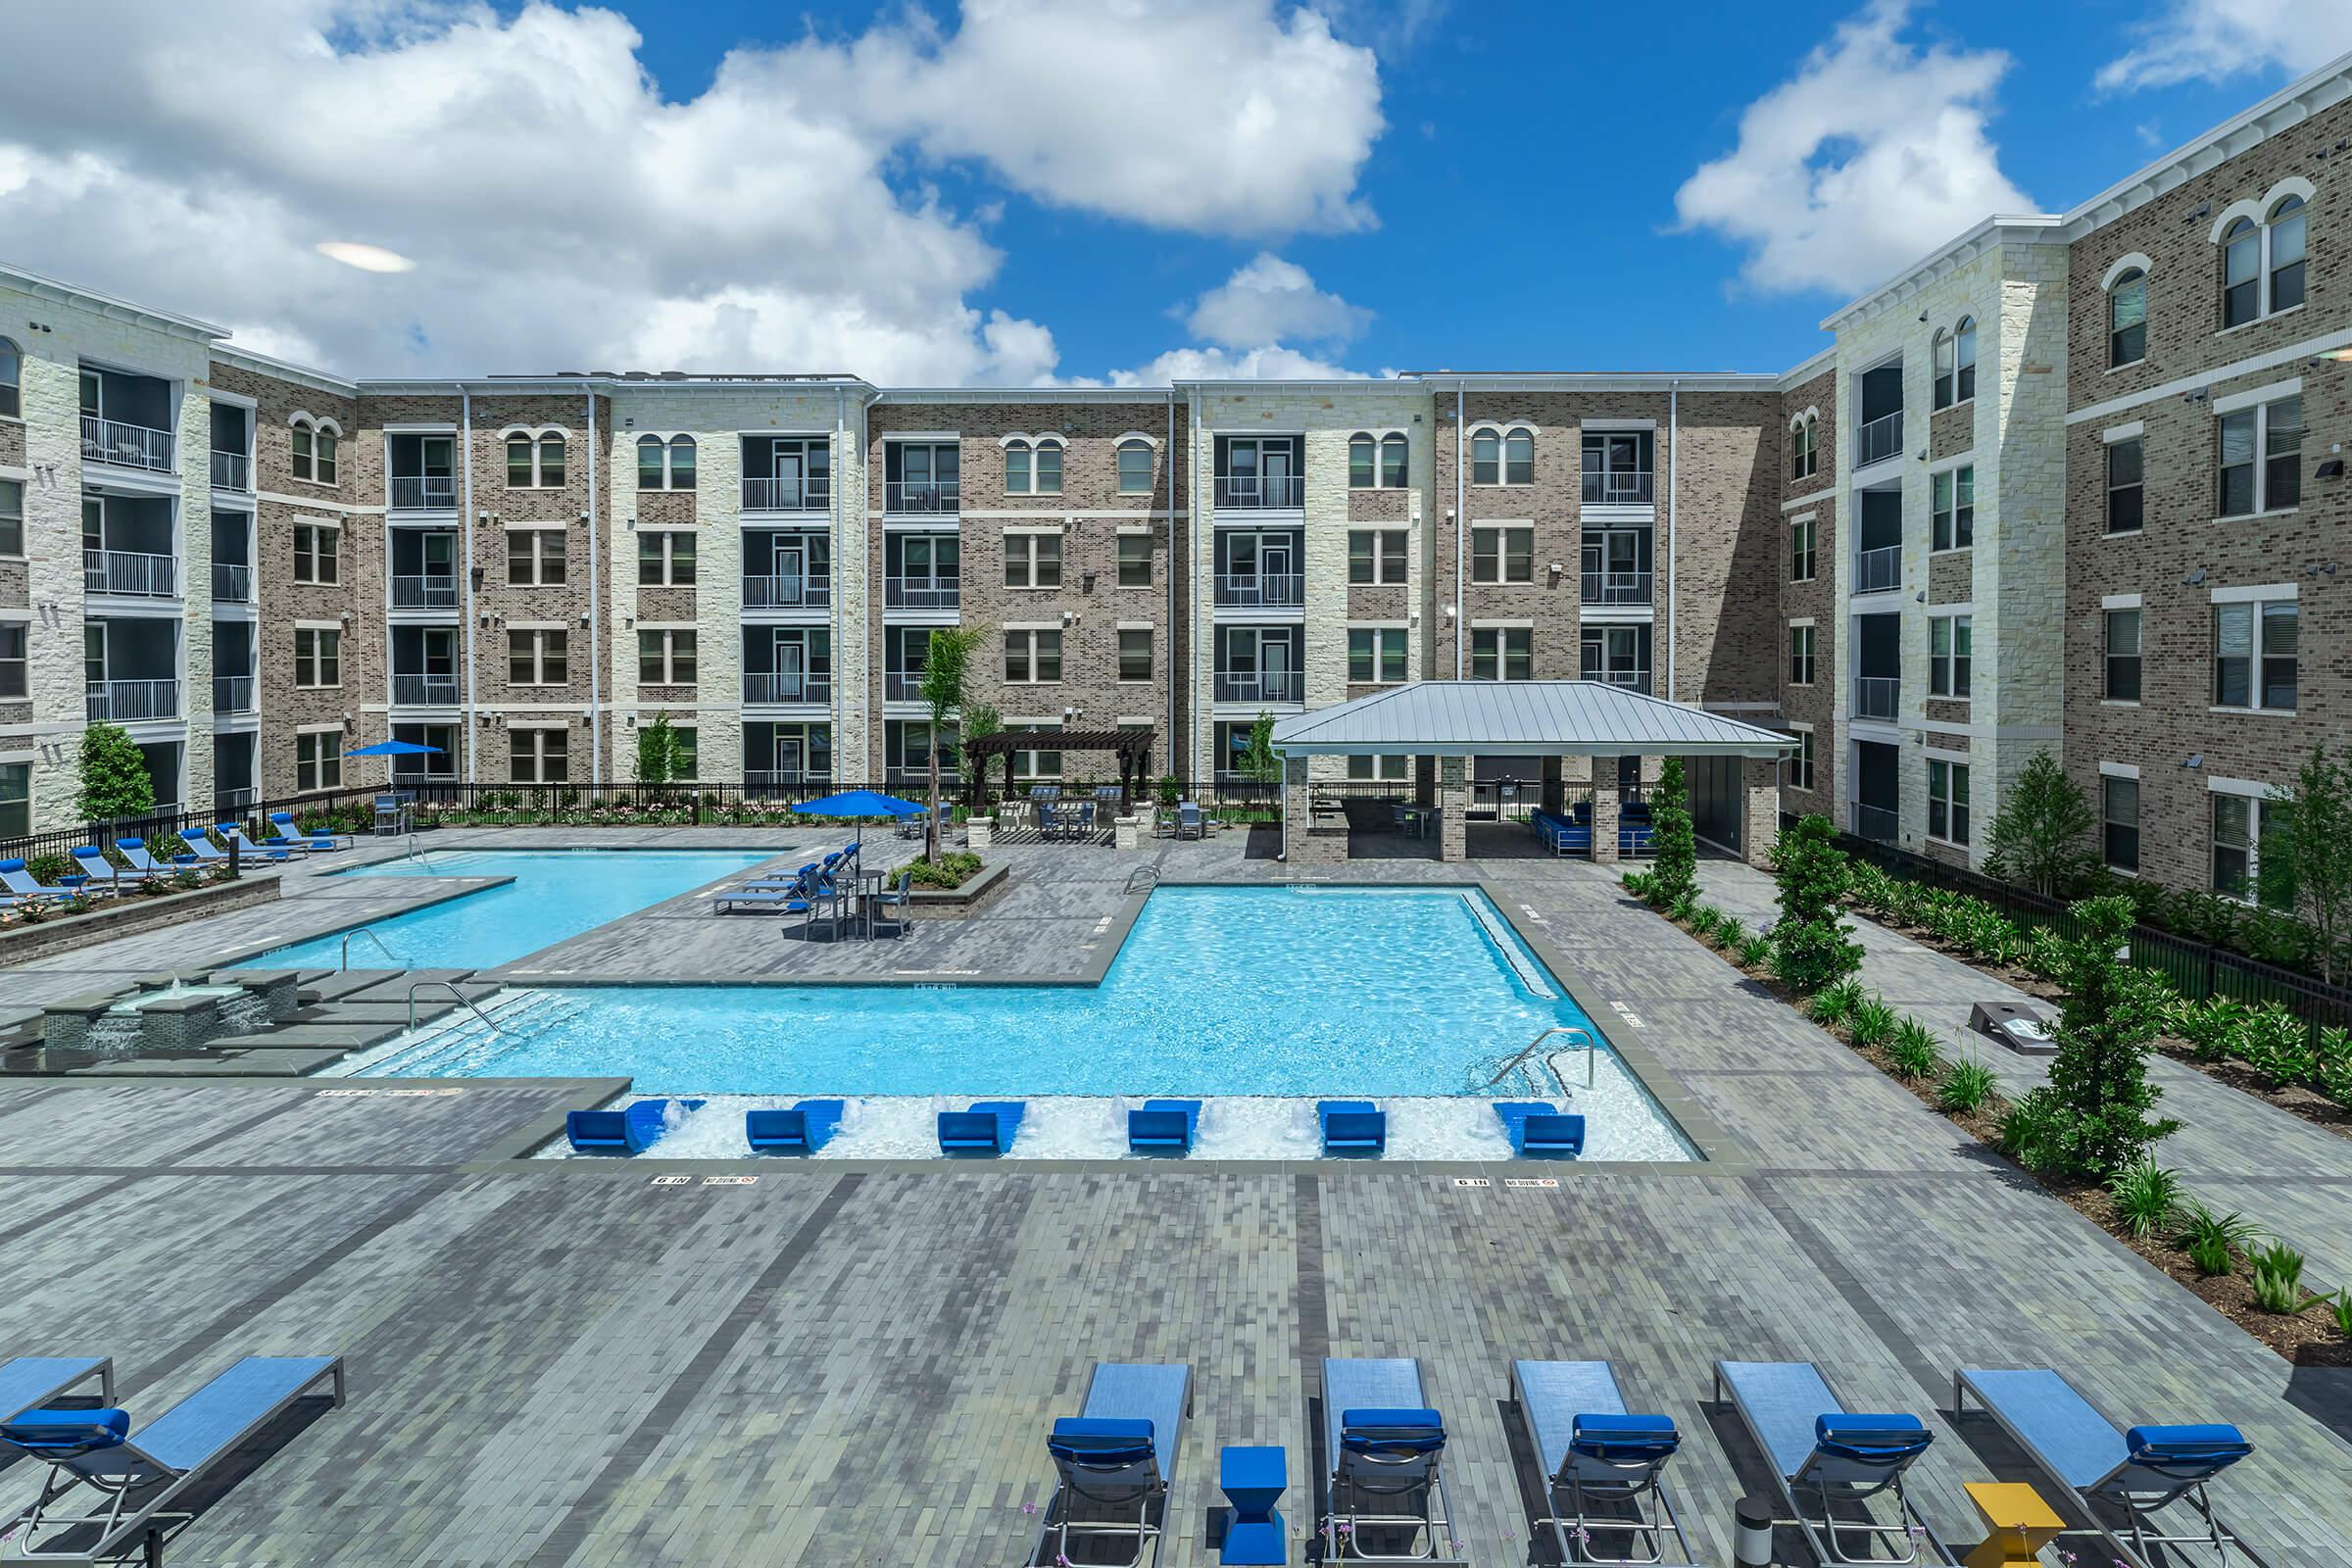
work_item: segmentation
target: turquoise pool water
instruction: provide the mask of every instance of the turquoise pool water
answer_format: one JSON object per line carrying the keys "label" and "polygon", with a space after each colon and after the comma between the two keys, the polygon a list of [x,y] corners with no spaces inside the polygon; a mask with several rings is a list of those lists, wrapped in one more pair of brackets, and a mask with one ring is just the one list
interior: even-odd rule
{"label": "turquoise pool water", "polygon": [[[529,852],[440,851],[339,874],[348,877],[514,877],[514,882],[368,924],[403,967],[491,967],[505,963],[712,880],[773,858],[775,851],[623,851]],[[260,966],[337,967],[344,938],[338,933],[276,950],[251,961]],[[351,961],[358,966],[384,967],[384,954],[364,937],[352,943]]]}

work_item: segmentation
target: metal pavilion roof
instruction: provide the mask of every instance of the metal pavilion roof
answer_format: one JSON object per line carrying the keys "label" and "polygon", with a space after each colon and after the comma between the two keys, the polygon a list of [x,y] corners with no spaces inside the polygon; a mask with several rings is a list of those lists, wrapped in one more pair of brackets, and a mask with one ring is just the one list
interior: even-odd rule
{"label": "metal pavilion roof", "polygon": [[1273,748],[1292,755],[1465,755],[1520,753],[1566,756],[1654,755],[1778,758],[1795,744],[1786,735],[1714,712],[1640,694],[1618,684],[1578,681],[1419,681],[1276,722]]}

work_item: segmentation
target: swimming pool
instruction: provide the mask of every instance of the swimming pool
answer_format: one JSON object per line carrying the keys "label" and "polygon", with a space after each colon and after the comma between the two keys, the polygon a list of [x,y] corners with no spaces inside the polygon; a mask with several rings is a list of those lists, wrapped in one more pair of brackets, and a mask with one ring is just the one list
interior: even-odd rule
{"label": "swimming pool", "polygon": [[[403,967],[495,967],[775,856],[776,851],[445,851],[339,872],[338,877],[513,877],[510,884],[368,923]],[[289,967],[335,967],[340,963],[344,938],[340,931],[262,955],[253,963]],[[354,963],[382,966],[384,953],[365,941],[354,945]]]}

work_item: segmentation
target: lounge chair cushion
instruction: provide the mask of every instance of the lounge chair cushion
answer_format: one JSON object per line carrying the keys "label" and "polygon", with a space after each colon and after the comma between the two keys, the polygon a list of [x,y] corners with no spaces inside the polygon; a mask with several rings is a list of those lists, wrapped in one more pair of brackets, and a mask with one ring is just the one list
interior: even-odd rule
{"label": "lounge chair cushion", "polygon": [[2235,1426],[2227,1423],[2134,1426],[2125,1434],[2132,1458],[2141,1464],[2185,1470],[2218,1470],[2251,1453],[2251,1446]]}
{"label": "lounge chair cushion", "polygon": [[1443,1447],[1446,1438],[1440,1413],[1433,1408],[1369,1407],[1344,1409],[1342,1416],[1342,1445],[1351,1452],[1431,1453]]}
{"label": "lounge chair cushion", "polygon": [[1597,1458],[1625,1461],[1659,1460],[1675,1452],[1679,1446],[1679,1433],[1670,1417],[1644,1414],[1593,1413],[1575,1416],[1571,1446],[1578,1452]]}
{"label": "lounge chair cushion", "polygon": [[1927,1447],[1933,1436],[1917,1417],[1899,1413],[1840,1413],[1820,1415],[1815,1422],[1816,1446],[1822,1452],[1862,1460],[1886,1460],[1915,1455]]}
{"label": "lounge chair cushion", "polygon": [[84,1453],[122,1445],[131,1427],[127,1411],[118,1408],[88,1410],[36,1408],[23,1411],[0,1425],[0,1440],[35,1456]]}
{"label": "lounge chair cushion", "polygon": [[1153,1458],[1154,1425],[1150,1419],[1065,1417],[1056,1419],[1049,1438],[1049,1450],[1057,1457],[1095,1464],[1138,1464]]}

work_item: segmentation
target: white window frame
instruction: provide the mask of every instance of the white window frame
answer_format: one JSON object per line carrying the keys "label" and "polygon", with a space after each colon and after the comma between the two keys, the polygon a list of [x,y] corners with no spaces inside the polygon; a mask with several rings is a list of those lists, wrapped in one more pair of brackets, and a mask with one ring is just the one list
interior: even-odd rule
{"label": "white window frame", "polygon": [[[1927,759],[1927,804],[1926,836],[1930,841],[1957,848],[1969,847],[1973,831],[1973,790],[1969,762],[1932,756]],[[1937,806],[1943,807],[1945,833],[1937,834],[1935,825]],[[1945,785],[1940,797],[1936,788],[1940,769]]]}
{"label": "white window frame", "polygon": [[[2102,283],[2107,369],[2114,370],[2144,363],[2148,355],[2148,342],[2152,314],[2150,303],[2153,266],[2145,256],[2134,253],[2120,259],[2110,269]],[[2116,359],[2116,340],[2120,331],[2131,330],[2115,326],[2116,303],[2119,291],[2134,280],[2139,284],[2141,312],[2139,353],[2130,359]]]}
{"label": "white window frame", "polygon": [[[2208,688],[2210,711],[2224,713],[2257,713],[2293,714],[2299,710],[2301,619],[2297,585],[2291,583],[2258,588],[2213,590],[2208,623],[2210,682]],[[2264,666],[2270,656],[2266,647],[2269,611],[2282,605],[2296,606],[2295,705],[2274,706],[2267,704]],[[2248,703],[2241,705],[2221,703],[2221,629],[2224,611],[2243,612],[2249,624],[2249,652],[2241,656],[2247,662]]]}
{"label": "white window frame", "polygon": [[[1062,585],[1065,561],[1059,529],[1007,529],[1004,536],[1005,566],[1004,585],[1008,590],[1028,592],[1058,590]],[[1049,554],[1039,542],[1051,539],[1054,581],[1040,581],[1040,568]],[[1013,581],[1013,569],[1017,560],[1022,568],[1023,581]]]}
{"label": "white window frame", "polygon": [[[1471,625],[1469,666],[1473,680],[1514,681],[1534,678],[1534,637],[1532,624],[1524,622],[1484,622]],[[1491,651],[1483,656],[1491,660],[1494,673],[1491,676],[1480,676],[1475,672],[1482,658],[1481,641],[1491,643]],[[1508,672],[1515,653],[1524,656],[1527,675],[1513,675]]]}
{"label": "white window frame", "polygon": [[[1934,470],[1930,477],[1931,501],[1931,554],[1958,553],[1973,550],[1975,507],[1975,482],[1974,466],[1973,461],[1954,464]],[[1963,543],[1960,538],[1963,511],[1966,514],[1967,540]],[[1967,494],[1965,507],[1960,499],[1964,475]]]}
{"label": "white window frame", "polygon": [[1788,519],[1789,541],[1788,556],[1788,580],[1792,583],[1814,581],[1818,570],[1818,513],[1803,513]]}
{"label": "white window frame", "polygon": [[[1348,529],[1348,587],[1403,586],[1408,582],[1411,568],[1410,530],[1406,527],[1364,526]],[[1371,557],[1372,577],[1359,581],[1353,576],[1354,539],[1359,534],[1372,540]],[[1385,574],[1388,555],[1384,542],[1392,535],[1404,539],[1399,574],[1394,577]]]}
{"label": "white window frame", "polygon": [[[508,685],[519,687],[563,687],[570,684],[568,627],[532,624],[510,624],[505,655],[505,669]],[[530,679],[524,680],[514,678],[517,638],[528,640]],[[549,678],[551,639],[562,639],[563,673],[554,679]]]}
{"label": "white window frame", "polygon": [[11,338],[0,336],[0,418],[22,419],[22,376],[23,355],[21,347]]}
{"label": "white window frame", "polygon": [[[1154,680],[1157,668],[1157,645],[1152,624],[1140,623],[1121,623],[1116,629],[1116,681],[1125,684],[1150,684]],[[1142,638],[1146,671],[1140,675],[1130,675],[1126,669],[1131,638]]]}
{"label": "white window frame", "polygon": [[[1532,521],[1497,521],[1472,524],[1472,585],[1511,586],[1532,584],[1536,579],[1534,541],[1535,530]],[[1524,543],[1522,552],[1527,563],[1527,576],[1511,577],[1508,569],[1514,553],[1510,535],[1521,535]],[[1488,534],[1497,535],[1493,556],[1494,576],[1482,575],[1480,537]]]}
{"label": "white window frame", "polygon": [[[632,471],[636,489],[641,492],[693,493],[699,486],[699,446],[692,433],[681,432],[665,435],[659,432],[641,432],[634,443]],[[662,482],[658,486],[644,483],[647,470],[646,456],[649,445],[660,452],[660,470]],[[680,484],[677,478],[675,459],[680,450],[694,454],[688,465],[694,483]]]}
{"label": "white window frame", "polygon": [[[507,528],[506,569],[508,587],[531,589],[565,586],[568,564],[567,531],[564,526],[516,525]],[[527,557],[530,574],[527,578],[515,576],[517,539],[528,539]],[[551,558],[545,544],[551,535],[556,541],[557,548],[552,558],[561,574],[551,578],[547,574]]]}
{"label": "white window frame", "polygon": [[[343,530],[340,524],[319,519],[302,518],[292,524],[293,561],[291,581],[299,585],[335,586],[340,582],[340,536]],[[318,564],[322,562],[333,563],[333,569],[326,575],[318,575]],[[306,576],[301,567],[307,554],[311,564],[311,574]],[[304,552],[303,543],[306,533],[310,538],[311,550]]]}
{"label": "white window frame", "polygon": [[[2215,470],[2214,518],[2219,523],[2288,514],[2300,509],[2302,446],[2309,433],[2300,376],[2285,382],[2213,400]],[[2252,481],[2251,511],[2226,512],[2223,491],[2230,465],[2225,465],[2228,420],[2251,413],[2254,416],[2252,455],[2249,464]],[[2295,472],[2295,497],[2284,506],[2275,504],[2271,467],[2280,458],[2270,451],[2274,411],[2291,403],[2295,405],[2297,441],[2291,457]]]}
{"label": "white window frame", "polygon": [[[1937,699],[1964,702],[1972,700],[1969,686],[1973,685],[1973,614],[1968,612],[1931,614],[1929,618],[1929,695]],[[1964,636],[1969,644],[1969,653],[1962,654],[1960,646]],[[1942,638],[1942,648],[1938,651],[1937,638]]]}
{"label": "white window frame", "polygon": [[[1393,622],[1352,622],[1347,628],[1348,680],[1350,685],[1396,685],[1410,682],[1411,674],[1408,627]],[[1359,678],[1355,672],[1355,651],[1359,636],[1365,639],[1371,669],[1370,676]],[[1393,650],[1399,673],[1393,677],[1383,674]]]}
{"label": "white window frame", "polygon": [[[2106,706],[2138,707],[2141,701],[2139,694],[2128,698],[2115,696],[2114,665],[2119,659],[2130,659],[2133,665],[2134,693],[2144,693],[2146,633],[2146,612],[2138,595],[2110,597],[2101,606],[2101,703]],[[2132,615],[2133,647],[2129,655],[2115,652],[2116,615]]]}
{"label": "white window frame", "polygon": [[[1114,450],[1114,479],[1117,495],[1151,495],[1156,493],[1156,452],[1153,444],[1149,438],[1139,435],[1130,435],[1118,440]],[[1129,485],[1125,460],[1130,453],[1143,453],[1143,482],[1139,485]]]}
{"label": "white window frame", "polygon": [[[1001,438],[1004,462],[1004,494],[1011,495],[1059,497],[1066,482],[1067,443],[1061,436],[1053,434],[1030,435],[1016,434]],[[1056,456],[1054,483],[1052,489],[1042,488],[1039,456],[1050,447]],[[1016,486],[1013,482],[1013,457],[1016,452],[1022,456],[1023,484]]]}
{"label": "white window frame", "polygon": [[[1816,625],[1811,619],[1788,622],[1786,642],[1787,660],[1787,685],[1810,687],[1816,684],[1818,673]],[[1797,674],[1801,666],[1802,678]]]}
{"label": "white window frame", "polygon": [[[2217,335],[2243,329],[2302,308],[2308,302],[2309,223],[2318,192],[2309,180],[2291,175],[2273,186],[2259,201],[2250,199],[2232,204],[2216,219],[2209,233],[2217,252],[2219,294],[2217,301]],[[2241,219],[2253,226],[2247,238],[2255,245],[2254,313],[2241,322],[2228,320],[2228,258],[2230,234]],[[2306,270],[2300,280],[2302,298],[2281,307],[2277,298],[2278,264],[2276,259],[2277,227],[2297,217],[2303,221],[2301,254],[2287,266],[2302,265]]]}
{"label": "white window frame", "polygon": [[[699,646],[696,628],[689,626],[648,625],[640,624],[638,628],[638,685],[693,687],[699,682]],[[648,638],[658,639],[660,678],[648,679],[645,672]],[[682,677],[680,671],[682,664],[686,671]],[[681,657],[681,638],[684,642]]]}
{"label": "white window frame", "polygon": [[1817,793],[1817,759],[1815,726],[1811,723],[1791,722],[1787,726],[1798,747],[1787,759],[1787,787],[1806,793]]}
{"label": "white window frame", "polygon": [[[2139,873],[2141,801],[2139,768],[2134,764],[2102,761],[2098,764],[2099,784],[2098,800],[2100,856],[2102,865],[2120,875],[2136,877]],[[2133,859],[2130,866],[2120,865],[2111,854],[2110,829],[2126,826],[2133,836]],[[2109,789],[2112,784],[2128,784],[2132,788],[2132,818],[2127,822],[2111,813]]]}
{"label": "white window frame", "polygon": [[[6,656],[4,647],[0,647],[0,701],[24,701],[29,699],[29,673],[30,624],[22,612],[0,612],[0,639],[7,639],[12,633],[19,646],[13,657]],[[5,677],[13,670],[14,680]]]}
{"label": "white window frame", "polygon": [[[298,622],[294,629],[294,684],[297,689],[314,690],[339,689],[342,685],[340,653],[343,629],[339,624]],[[331,680],[321,678],[331,663],[335,678]]]}
{"label": "white window frame", "polygon": [[[342,788],[342,732],[340,724],[300,727],[295,733],[296,768],[296,793],[301,796]],[[304,783],[305,768],[310,770],[310,783]],[[306,749],[313,755],[306,760],[304,755]]]}
{"label": "white window frame", "polygon": [[[331,418],[311,416],[305,411],[296,411],[287,417],[290,430],[289,474],[295,481],[335,489],[340,483],[339,442],[341,434],[339,424]],[[308,437],[308,448],[302,443],[301,437]]]}
{"label": "white window frame", "polygon": [[[24,534],[24,479],[12,476],[0,476],[0,556],[9,559],[25,559]],[[14,533],[14,549],[8,547],[8,535]]]}
{"label": "white window frame", "polygon": [[[529,724],[516,723],[509,725],[509,781],[517,784],[557,785],[569,783],[569,726],[563,723]],[[561,738],[560,753],[564,765],[563,778],[545,777],[551,750],[546,739],[551,735]],[[532,777],[517,777],[517,764],[528,758]]]}
{"label": "white window frame", "polygon": [[[565,485],[570,471],[566,432],[555,429],[534,430],[516,427],[501,433],[507,489],[560,489]],[[527,480],[519,485],[514,481],[514,444],[518,441],[527,445]],[[546,477],[548,449],[553,446],[559,477],[551,483]]]}
{"label": "white window frame", "polygon": [[[642,528],[638,531],[637,587],[644,588],[695,587],[699,580],[699,544],[696,530],[689,527],[673,528]],[[680,580],[677,575],[679,553],[677,546],[680,539],[695,547],[686,552],[686,560],[695,566],[695,576]],[[656,547],[651,553],[660,564],[660,576],[654,581],[645,581],[644,568],[648,563],[648,544]]]}
{"label": "white window frame", "polygon": [[[1062,630],[1057,626],[1009,625],[1004,628],[1004,679],[1006,685],[1049,685],[1061,683],[1063,668]],[[1052,639],[1050,646],[1055,673],[1050,679],[1041,673],[1045,654],[1049,646],[1047,639]],[[1022,674],[1013,674],[1016,646],[1019,651]]]}
{"label": "white window frame", "polygon": [[[1154,561],[1156,538],[1149,528],[1120,529],[1114,540],[1113,582],[1115,587],[1125,589],[1149,589],[1153,586],[1157,575]],[[1140,581],[1127,581],[1127,568],[1131,564],[1130,540],[1140,544],[1143,574]]]}

